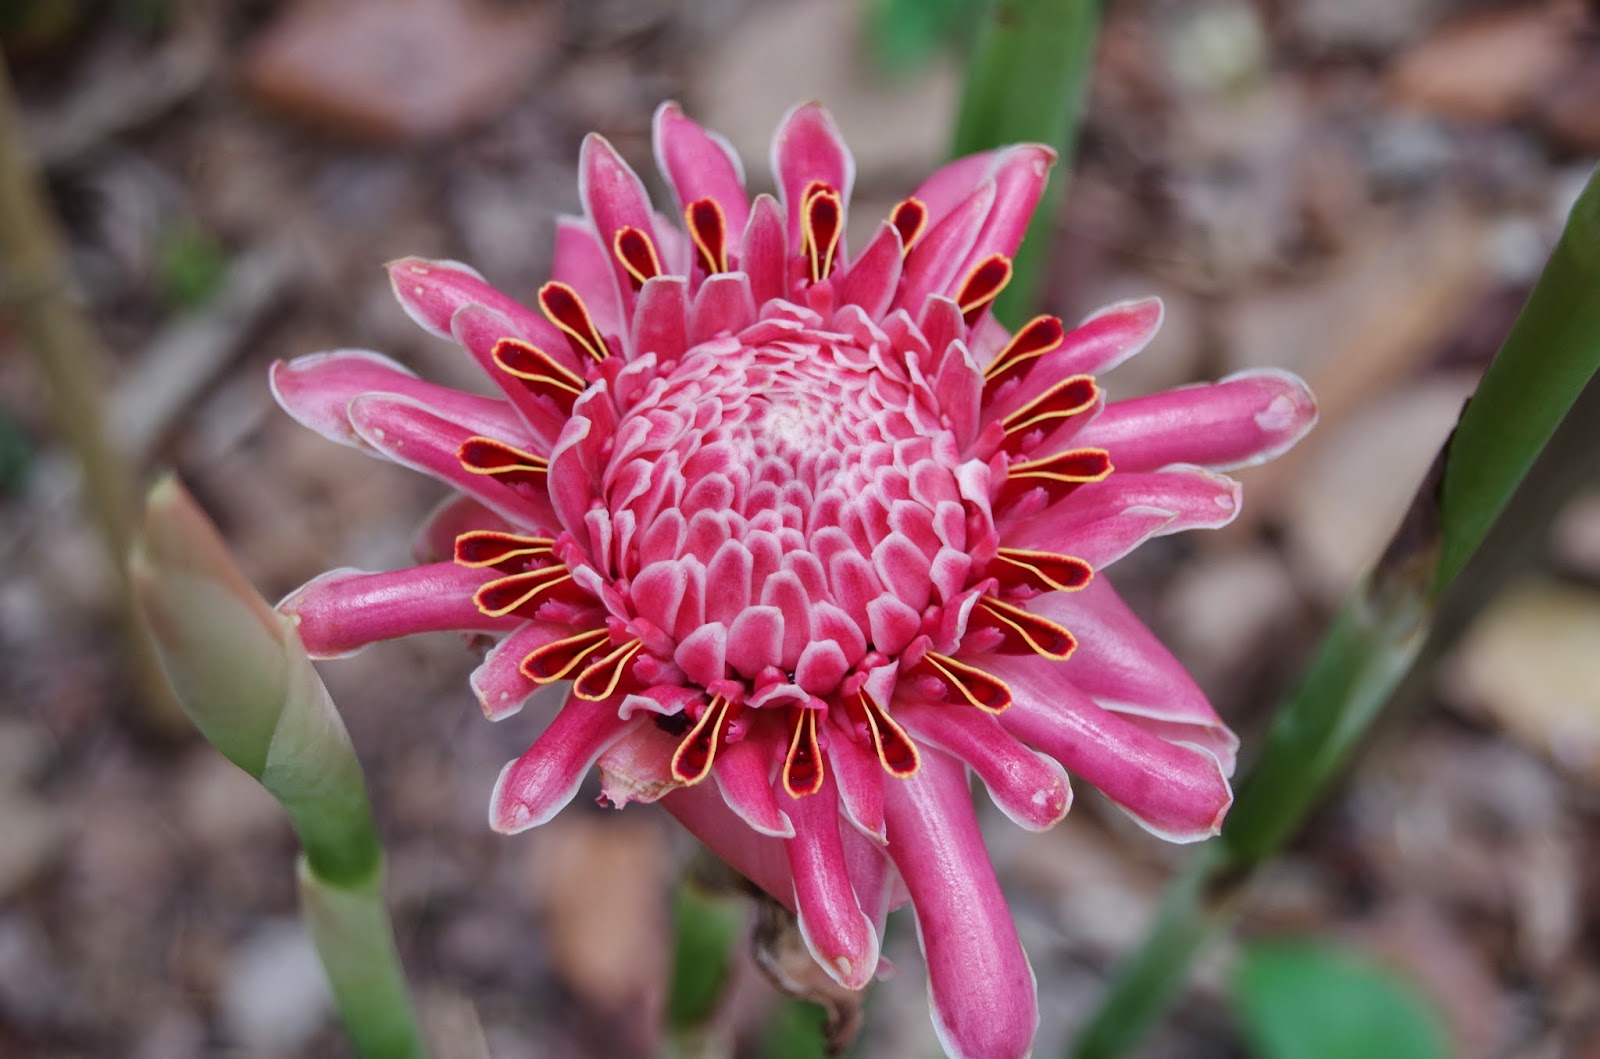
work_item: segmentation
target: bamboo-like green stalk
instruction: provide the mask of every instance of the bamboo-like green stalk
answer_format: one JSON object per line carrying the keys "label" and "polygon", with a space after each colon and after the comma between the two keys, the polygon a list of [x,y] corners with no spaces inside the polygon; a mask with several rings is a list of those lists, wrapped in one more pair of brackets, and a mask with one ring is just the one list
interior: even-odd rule
{"label": "bamboo-like green stalk", "polygon": [[106,441],[100,402],[100,342],[73,296],[66,258],[46,200],[33,175],[4,59],[0,55],[0,316],[17,320],[39,376],[54,422],[82,469],[84,498],[118,581],[117,603],[125,630],[125,645],[139,695],[150,719],[164,725],[182,720],[161,676],[147,632],[139,622],[127,586],[125,562],[133,534],[131,474]]}
{"label": "bamboo-like green stalk", "polygon": [[428,1053],[411,1006],[382,893],[384,862],[362,770],[344,725],[290,623],[272,611],[237,569],[213,526],[177,482],[168,477],[151,490],[142,534],[129,561],[134,594],[153,632],[164,670],[186,713],[214,747],[256,779],[284,805],[303,848],[298,871],[302,909],[328,977],[336,1005],[357,1053],[369,1059],[423,1059]]}
{"label": "bamboo-like green stalk", "polygon": [[1047,259],[1059,205],[1071,168],[1075,139],[1086,98],[1100,16],[1099,0],[989,0],[973,46],[951,153],[958,156],[1021,141],[1043,142],[1055,149],[1060,157],[1045,197],[1036,211],[1013,266],[1013,276],[995,309],[998,318],[1013,326],[1032,310]]}
{"label": "bamboo-like green stalk", "polygon": [[1070,1052],[1077,1059],[1112,1059],[1134,1046],[1179,991],[1194,954],[1226,926],[1256,867],[1281,849],[1347,763],[1374,719],[1403,690],[1418,691],[1424,673],[1417,662],[1437,659],[1520,562],[1533,535],[1543,528],[1576,484],[1600,468],[1600,195],[1600,170],[1588,182],[1531,296],[1445,447],[1384,558],[1351,594],[1295,693],[1279,712],[1258,759],[1244,780],[1220,841],[1200,854],[1172,891],[1162,914],[1142,945],[1113,979],[1106,998]]}

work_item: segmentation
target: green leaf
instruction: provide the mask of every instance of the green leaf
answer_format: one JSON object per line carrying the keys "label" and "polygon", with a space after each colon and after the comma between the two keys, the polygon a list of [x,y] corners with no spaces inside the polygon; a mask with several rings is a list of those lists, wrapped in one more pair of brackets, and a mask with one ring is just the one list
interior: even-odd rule
{"label": "green leaf", "polygon": [[996,304],[996,318],[1012,326],[1031,315],[1062,192],[1072,163],[1072,150],[1086,97],[1100,18],[1100,0],[990,0],[976,33],[951,152],[956,157],[1018,142],[1039,142],[1053,147],[1060,157],[1048,190],[1035,213],[1013,267],[1013,277]]}
{"label": "green leaf", "polygon": [[1440,501],[1443,530],[1442,553],[1434,576],[1434,592],[1441,591],[1461,571],[1579,394],[1600,367],[1600,170],[1595,170],[1575,203],[1559,242],[1506,341],[1468,404],[1448,449]]}
{"label": "green leaf", "polygon": [[1240,1026],[1260,1059],[1442,1059],[1449,1054],[1446,1035],[1438,1014],[1405,979],[1354,954],[1318,941],[1261,943],[1247,949],[1232,984],[1232,1001]]}
{"label": "green leaf", "polygon": [[668,1003],[668,1018],[670,1025],[680,1030],[698,1028],[711,1018],[720,1002],[731,973],[731,950],[743,927],[747,912],[743,901],[710,895],[688,881],[677,886],[675,897],[676,949],[674,971]]}
{"label": "green leaf", "polygon": [[890,72],[906,72],[928,60],[941,49],[958,41],[972,23],[981,6],[981,0],[873,0],[869,8],[867,22],[868,37],[875,62]]}

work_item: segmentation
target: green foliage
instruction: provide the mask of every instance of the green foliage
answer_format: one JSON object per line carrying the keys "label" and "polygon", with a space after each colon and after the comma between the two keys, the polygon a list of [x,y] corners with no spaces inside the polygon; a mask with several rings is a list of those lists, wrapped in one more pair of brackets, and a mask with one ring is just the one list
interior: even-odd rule
{"label": "green foliage", "polygon": [[954,46],[967,37],[982,7],[982,0],[873,0],[868,11],[867,22],[868,37],[874,59],[880,67],[892,73],[904,72],[922,64],[944,49]]}
{"label": "green foliage", "polygon": [[743,901],[709,895],[690,882],[678,885],[675,896],[676,949],[671,991],[668,1002],[668,1023],[680,1030],[700,1027],[710,1019],[719,1003],[731,972],[730,953],[744,923],[745,913]]}
{"label": "green foliage", "polygon": [[31,469],[34,455],[31,445],[18,424],[0,410],[0,495],[11,495],[21,491]]}
{"label": "green foliage", "polygon": [[1257,944],[1247,949],[1232,983],[1231,997],[1236,1017],[1255,1054],[1264,1059],[1443,1059],[1450,1053],[1441,1020],[1429,1003],[1403,978],[1354,954],[1322,942],[1298,941]]}
{"label": "green foliage", "polygon": [[827,1055],[824,1044],[824,1013],[820,1006],[797,1000],[789,1000],[782,1003],[769,1021],[763,1039],[760,1054],[768,1059],[823,1059]]}
{"label": "green foliage", "polygon": [[227,264],[227,255],[220,243],[206,230],[190,222],[174,226],[163,233],[157,245],[159,280],[164,301],[177,308],[194,308],[207,302],[220,286]]}

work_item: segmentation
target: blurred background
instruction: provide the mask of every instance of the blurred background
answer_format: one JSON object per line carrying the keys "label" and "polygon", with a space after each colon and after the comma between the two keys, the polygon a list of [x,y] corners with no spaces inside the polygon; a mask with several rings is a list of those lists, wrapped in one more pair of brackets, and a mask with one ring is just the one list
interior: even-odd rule
{"label": "blurred background", "polygon": [[[270,600],[330,566],[403,566],[413,527],[443,487],[321,440],[275,409],[265,379],[272,359],[343,346],[381,349],[435,380],[481,388],[465,356],[413,327],[391,300],[381,263],[406,253],[462,259],[523,296],[543,280],[556,215],[577,210],[574,159],[583,132],[601,131],[648,176],[650,112],[666,97],[732,138],[760,190],[770,129],[791,102],[818,97],[831,107],[859,159],[855,217],[871,225],[941,158],[950,137],[972,2],[881,0],[3,0],[0,39],[24,122],[98,339],[91,374],[132,489],[176,467]],[[1062,212],[1042,308],[1075,320],[1106,300],[1156,293],[1167,303],[1167,327],[1146,353],[1104,380],[1114,398],[1271,364],[1301,372],[1322,401],[1322,426],[1288,458],[1246,473],[1246,512],[1224,532],[1157,541],[1115,567],[1112,578],[1197,676],[1249,747],[1346,589],[1375,556],[1525,295],[1600,147],[1600,15],[1584,3],[1426,0],[1115,0],[1108,6],[1077,167]],[[309,942],[295,919],[292,836],[277,805],[173,716],[142,703],[119,646],[113,575],[81,503],[79,477],[13,326],[0,293],[0,1056],[346,1056]],[[1419,709],[1387,721],[1351,779],[1269,874],[1242,928],[1248,936],[1317,934],[1360,948],[1422,991],[1461,1057],[1600,1057],[1600,469],[1510,590],[1474,626]],[[464,681],[474,659],[453,636],[381,645],[322,668],[365,762],[391,860],[389,887],[402,953],[443,1056],[644,1056],[655,1050],[670,959],[670,887],[691,844],[651,808],[602,812],[588,796],[545,828],[508,840],[487,830],[484,810],[496,773],[532,736],[524,721],[484,722]],[[1081,786],[1077,810],[1049,835],[1022,834],[989,809],[991,847],[1038,976],[1044,1020],[1037,1054],[1054,1054],[1102,993],[1105,974],[1141,935],[1180,852],[1149,838]],[[859,1056],[936,1056],[914,932],[903,922],[887,944],[904,973],[874,990]],[[1222,945],[1144,1055],[1246,1055],[1222,1003],[1233,949]],[[745,963],[726,1011],[745,1056],[777,1055],[771,988]]]}

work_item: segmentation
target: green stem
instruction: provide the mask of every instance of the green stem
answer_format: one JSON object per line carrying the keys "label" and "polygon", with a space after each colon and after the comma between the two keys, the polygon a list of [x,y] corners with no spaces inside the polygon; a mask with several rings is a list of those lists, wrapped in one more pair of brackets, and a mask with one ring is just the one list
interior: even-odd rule
{"label": "green stem", "polygon": [[97,379],[102,378],[100,344],[71,291],[71,282],[62,242],[28,156],[6,66],[0,55],[0,316],[14,317],[19,324],[58,430],[76,457],[82,472],[84,498],[117,577],[119,614],[124,625],[126,650],[147,718],[164,728],[182,724],[180,713],[162,677],[148,631],[142,626],[129,590],[125,561],[134,536],[130,471],[114,453],[104,433]]}
{"label": "green stem", "polygon": [[969,67],[952,149],[959,156],[1022,141],[1046,143],[1057,151],[1061,160],[1013,264],[1013,277],[995,307],[998,318],[1011,325],[1027,316],[1035,302],[1050,247],[1061,196],[1071,168],[1073,148],[1086,97],[1100,16],[1099,0],[990,0],[978,31]]}
{"label": "green stem", "polygon": [[323,878],[312,867],[308,857],[301,856],[297,868],[302,910],[327,974],[335,1001],[357,1055],[374,1059],[423,1059],[428,1054],[411,1006],[382,892],[382,858],[368,878],[338,883]]}
{"label": "green stem", "polygon": [[358,1054],[367,1059],[424,1057],[428,1053],[409,1000],[382,892],[383,856],[361,766],[339,714],[290,623],[273,611],[242,576],[215,528],[175,479],[167,478],[150,491],[143,531],[128,563],[135,596],[153,634],[170,684],[194,724],[221,753],[255,778],[284,805],[304,849],[297,868],[303,907],[341,1016]]}
{"label": "green stem", "polygon": [[1600,470],[1600,228],[1599,171],[1589,181],[1538,283],[1380,564],[1353,592],[1318,651],[1301,686],[1276,717],[1257,762],[1240,784],[1238,800],[1218,844],[1202,853],[1175,887],[1164,914],[1119,974],[1071,1054],[1079,1059],[1112,1059],[1136,1044],[1178,993],[1194,955],[1230,921],[1229,912],[1259,866],[1282,849],[1352,757],[1364,734],[1383,709],[1422,692],[1426,666],[1440,658],[1497,590],[1522,566],[1533,542],[1573,490]]}

